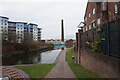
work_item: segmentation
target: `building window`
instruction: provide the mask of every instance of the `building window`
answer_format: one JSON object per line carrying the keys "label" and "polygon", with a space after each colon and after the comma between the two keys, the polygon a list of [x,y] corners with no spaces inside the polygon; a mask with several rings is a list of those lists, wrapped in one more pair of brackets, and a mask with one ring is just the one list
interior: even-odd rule
{"label": "building window", "polygon": [[85,21],[87,21],[87,17],[85,17]]}
{"label": "building window", "polygon": [[89,11],[89,13],[89,18],[91,15]]}
{"label": "building window", "polygon": [[92,23],[92,28],[95,28],[96,24],[94,20]]}
{"label": "building window", "polygon": [[5,25],[7,25],[6,22]]}
{"label": "building window", "polygon": [[86,31],[90,30],[89,29],[89,26],[86,26]]}
{"label": "building window", "polygon": [[89,25],[89,29],[92,29],[91,26],[92,25]]}
{"label": "building window", "polygon": [[118,6],[119,5],[115,4],[115,14],[119,13],[118,12]]}
{"label": "building window", "polygon": [[7,31],[8,30],[5,30],[5,34]]}
{"label": "building window", "polygon": [[97,21],[98,25],[100,25],[100,16]]}
{"label": "building window", "polygon": [[4,21],[7,22],[7,20]]}
{"label": "building window", "polygon": [[95,13],[95,9],[94,7],[92,13],[93,11],[93,16]]}
{"label": "building window", "polygon": [[107,10],[107,6],[106,8],[107,4],[106,5],[104,1],[101,5],[102,12],[103,11]]}

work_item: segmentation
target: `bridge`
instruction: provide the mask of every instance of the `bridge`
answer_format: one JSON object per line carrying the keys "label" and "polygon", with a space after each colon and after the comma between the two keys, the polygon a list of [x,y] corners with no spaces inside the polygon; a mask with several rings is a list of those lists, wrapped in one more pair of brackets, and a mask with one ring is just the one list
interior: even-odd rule
{"label": "bridge", "polygon": [[66,43],[61,41],[57,41],[53,40],[55,41],[47,41],[48,44],[60,45],[64,45]]}

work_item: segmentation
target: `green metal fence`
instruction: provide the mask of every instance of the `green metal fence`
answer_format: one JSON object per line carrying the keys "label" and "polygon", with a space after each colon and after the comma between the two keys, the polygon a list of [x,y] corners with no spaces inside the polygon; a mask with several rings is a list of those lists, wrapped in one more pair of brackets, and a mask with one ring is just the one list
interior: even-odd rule
{"label": "green metal fence", "polygon": [[107,22],[99,26],[98,25],[96,29],[93,29],[82,33],[84,34],[81,35],[82,39],[81,37],[82,43],[82,47],[86,49],[92,49],[97,51],[101,53],[105,53],[104,54],[118,58],[120,58],[120,19],[115,20],[110,22]]}

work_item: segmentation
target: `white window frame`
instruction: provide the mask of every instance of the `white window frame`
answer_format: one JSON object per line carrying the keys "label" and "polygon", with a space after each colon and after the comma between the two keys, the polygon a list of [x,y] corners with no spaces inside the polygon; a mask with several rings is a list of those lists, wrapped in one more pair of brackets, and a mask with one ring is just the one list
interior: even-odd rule
{"label": "white window frame", "polygon": [[118,12],[118,5],[116,3],[114,7],[115,7],[115,14],[119,13]]}
{"label": "white window frame", "polygon": [[86,27],[86,30],[84,31],[88,31],[88,26],[84,26]]}
{"label": "white window frame", "polygon": [[93,8],[93,12],[92,10],[93,16],[95,13],[95,8]]}
{"label": "white window frame", "polygon": [[89,11],[89,19],[91,17],[91,13]]}
{"label": "white window frame", "polygon": [[90,23],[89,25],[89,29],[92,29]]}
{"label": "white window frame", "polygon": [[94,19],[92,22],[92,28],[96,28],[96,24]]}
{"label": "white window frame", "polygon": [[102,11],[105,11],[107,9],[106,6],[105,2],[102,2],[101,7]]}
{"label": "white window frame", "polygon": [[100,25],[101,21],[100,22],[100,17],[98,17],[97,22],[98,25]]}
{"label": "white window frame", "polygon": [[87,17],[85,17],[85,21],[87,21]]}

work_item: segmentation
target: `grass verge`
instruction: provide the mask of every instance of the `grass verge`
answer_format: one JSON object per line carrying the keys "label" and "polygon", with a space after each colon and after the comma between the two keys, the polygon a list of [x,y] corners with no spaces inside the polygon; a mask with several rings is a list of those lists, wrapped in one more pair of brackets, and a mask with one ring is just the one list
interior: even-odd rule
{"label": "grass verge", "polygon": [[22,66],[16,66],[16,68],[17,68],[24,71],[25,72],[31,77],[29,78],[40,78],[38,79],[42,78],[41,79],[45,77],[48,73],[55,65],[56,64],[39,64],[37,65]]}
{"label": "grass verge", "polygon": [[66,56],[66,60],[67,60],[69,65],[76,76],[78,78],[102,78],[102,77],[95,73],[83,67],[79,64],[75,64],[74,59],[73,61],[72,56],[76,56],[75,52],[73,48],[72,48],[68,50],[67,49]]}

